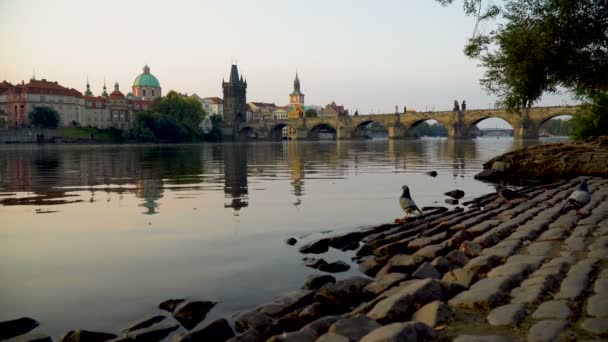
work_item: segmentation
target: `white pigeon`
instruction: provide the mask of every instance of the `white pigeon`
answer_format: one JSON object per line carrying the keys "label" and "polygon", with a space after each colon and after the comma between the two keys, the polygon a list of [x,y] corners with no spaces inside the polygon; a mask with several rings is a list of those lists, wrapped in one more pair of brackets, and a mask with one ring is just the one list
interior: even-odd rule
{"label": "white pigeon", "polygon": [[400,198],[399,199],[400,205],[403,210],[406,214],[405,218],[404,219],[409,217],[412,214],[417,212],[420,216],[422,214],[421,210],[418,208],[415,202],[411,197],[410,192],[408,186],[404,185],[402,188],[403,192]]}
{"label": "white pigeon", "polygon": [[560,211],[562,213],[572,209],[576,209],[576,214],[580,215],[579,210],[588,203],[590,202],[591,196],[590,192],[589,192],[587,183],[585,179],[583,179],[578,187],[568,198],[562,207]]}

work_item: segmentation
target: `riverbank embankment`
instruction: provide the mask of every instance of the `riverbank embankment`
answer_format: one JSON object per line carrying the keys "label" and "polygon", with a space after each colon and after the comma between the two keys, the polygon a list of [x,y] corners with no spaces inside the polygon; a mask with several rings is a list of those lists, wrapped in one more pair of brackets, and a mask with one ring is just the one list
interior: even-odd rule
{"label": "riverbank embankment", "polygon": [[477,179],[492,181],[548,180],[565,179],[581,176],[593,176],[608,177],[608,136],[604,136],[582,141],[536,145],[506,153],[490,160],[484,164],[484,171],[477,175]]}
{"label": "riverbank embankment", "polygon": [[[592,177],[588,179],[591,201],[582,208],[579,216],[574,210],[564,211],[561,206],[579,183],[579,179],[517,189],[519,197],[508,202],[494,193],[479,197],[452,210],[438,209],[396,224],[387,224],[320,239],[303,245],[292,240],[294,253],[300,253],[312,272],[300,289],[254,309],[210,322],[204,319],[216,304],[212,300],[168,300],[160,304],[158,314],[106,333],[75,330],[66,334],[60,341],[159,341],[165,339],[180,341],[422,341],[540,341],[600,339],[608,335],[608,261],[608,179]],[[345,251],[358,265],[360,276],[336,279],[349,263],[324,261],[331,255],[331,248]],[[13,331],[23,335],[37,326],[35,321],[22,320]],[[34,341],[32,337],[20,341]]]}

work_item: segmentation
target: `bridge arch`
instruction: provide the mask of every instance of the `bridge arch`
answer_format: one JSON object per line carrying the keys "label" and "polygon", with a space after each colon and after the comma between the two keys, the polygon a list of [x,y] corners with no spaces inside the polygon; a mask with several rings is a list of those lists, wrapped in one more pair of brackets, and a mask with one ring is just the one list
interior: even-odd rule
{"label": "bridge arch", "polygon": [[[268,133],[268,136],[269,140],[285,140],[289,139],[289,128],[291,127],[288,123],[282,122],[280,123],[274,124],[270,129]],[[287,132],[284,131],[285,128],[287,128]]]}
{"label": "bridge arch", "polygon": [[238,140],[254,140],[259,138],[259,133],[252,127],[250,126],[240,127],[238,134]]}
{"label": "bridge arch", "polygon": [[429,120],[431,125],[440,125],[437,127],[430,127],[429,129],[433,131],[436,135],[431,135],[430,130],[427,136],[437,136],[446,137],[449,135],[449,131],[451,123],[446,122],[440,118],[421,117],[416,119],[409,124],[406,128],[403,136],[407,139],[416,139],[426,135],[424,133],[418,134],[417,129],[424,123],[429,124]]}
{"label": "bridge arch", "polygon": [[[360,122],[356,124],[352,131],[352,139],[371,139],[373,138],[372,134],[375,132],[369,132],[372,128],[377,134],[382,135],[386,135],[388,138],[388,127],[383,122],[378,120],[369,119]],[[373,125],[375,127],[369,127]]]}
{"label": "bridge arch", "polygon": [[518,113],[513,113],[505,115],[497,113],[487,112],[489,113],[481,113],[468,118],[469,120],[465,117],[463,137],[475,137],[479,135],[478,124],[488,119],[500,119],[503,124],[505,123],[509,125],[515,134],[517,134],[517,130],[522,126],[521,122],[521,118]]}
{"label": "bridge arch", "polygon": [[336,127],[330,123],[326,122],[320,122],[315,124],[308,129],[307,137],[308,139],[317,140],[321,139],[323,133],[329,133],[333,134],[334,141],[337,137],[338,131]]}
{"label": "bridge arch", "polygon": [[573,123],[571,120],[574,114],[566,113],[556,113],[549,116],[545,117],[535,125],[535,131],[537,136],[569,136],[572,132],[573,127]]}

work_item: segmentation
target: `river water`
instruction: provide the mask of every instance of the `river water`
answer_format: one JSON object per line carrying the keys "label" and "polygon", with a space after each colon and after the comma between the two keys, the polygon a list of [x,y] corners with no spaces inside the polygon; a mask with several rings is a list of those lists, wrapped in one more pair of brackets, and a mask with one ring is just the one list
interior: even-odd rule
{"label": "river water", "polygon": [[[407,184],[419,206],[445,205],[443,192],[458,188],[467,192],[464,200],[494,191],[493,187],[472,179],[485,161],[501,153],[540,141],[519,141],[508,138],[480,138],[472,141],[449,141],[445,139],[424,139],[413,141],[390,141],[386,140],[183,145],[0,146],[0,321],[29,315],[41,322],[40,331],[56,337],[69,329],[77,328],[118,332],[128,322],[156,312],[157,304],[167,299],[180,297],[220,301],[207,318],[230,316],[238,311],[252,308],[299,287],[307,275],[317,272],[303,266],[297,246],[319,237],[392,221],[403,215],[397,202],[402,184]],[[323,256],[326,260],[349,259],[351,252],[331,251]],[[283,242],[290,237],[296,237],[300,243],[292,247]],[[336,276],[343,277],[359,273],[354,266],[350,271]],[[439,172],[435,179],[424,173],[431,170]]]}

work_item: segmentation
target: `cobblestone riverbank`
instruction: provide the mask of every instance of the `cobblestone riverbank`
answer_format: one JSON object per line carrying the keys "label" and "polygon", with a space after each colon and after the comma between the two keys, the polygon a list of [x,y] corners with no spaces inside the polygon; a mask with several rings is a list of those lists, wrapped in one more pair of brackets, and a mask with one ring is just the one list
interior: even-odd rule
{"label": "cobblestone riverbank", "polygon": [[[573,210],[561,211],[562,204],[577,186],[580,179],[518,189],[520,197],[508,202],[494,194],[480,197],[453,210],[437,209],[399,224],[389,224],[322,239],[300,246],[291,241],[303,256],[307,266],[317,269],[316,274],[307,278],[300,289],[250,311],[208,322],[205,318],[215,305],[213,301],[169,299],[159,305],[159,314],[125,326],[124,330],[109,332],[75,330],[65,333],[61,341],[310,341],[514,341],[605,340],[608,336],[608,185],[608,179],[593,177],[587,179],[592,199],[578,214]],[[29,317],[0,323],[0,340],[23,341],[52,341],[50,337],[37,333],[37,322]],[[350,267],[346,262],[327,263],[320,256],[331,248],[350,251],[361,272],[360,276],[338,280],[330,273],[342,271]]]}

